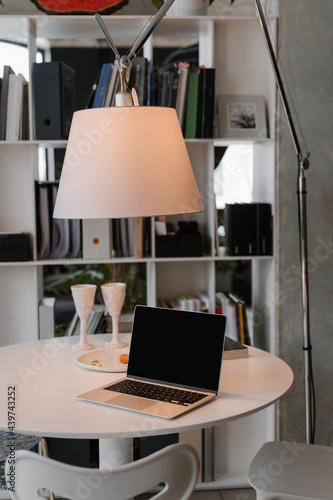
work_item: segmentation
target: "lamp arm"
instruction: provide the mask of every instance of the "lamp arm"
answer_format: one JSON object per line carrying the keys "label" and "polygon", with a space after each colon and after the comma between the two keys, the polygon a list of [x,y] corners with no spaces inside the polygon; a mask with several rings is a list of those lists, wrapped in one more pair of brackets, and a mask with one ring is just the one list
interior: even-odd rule
{"label": "lamp arm", "polygon": [[119,53],[109,33],[105,24],[100,15],[101,14],[96,13],[94,16],[95,19],[99,25],[105,37],[114,53],[117,60],[120,61],[121,58]]}
{"label": "lamp arm", "polygon": [[130,59],[134,58],[141,49],[152,33],[163,18],[174,2],[176,0],[166,0],[162,6],[157,12],[154,17],[152,17],[143,30],[139,35],[135,41],[129,52],[129,57]]}
{"label": "lamp arm", "polygon": [[282,102],[287,119],[295,150],[295,151],[300,163],[302,162],[303,168],[307,169],[309,166],[307,159],[309,155],[308,153],[303,159],[303,157],[301,149],[297,134],[288,102],[282,81],[276,59],[273,48],[271,43],[265,18],[262,6],[260,0],[254,0],[258,14],[260,23],[263,31],[265,40],[275,76],[276,81],[280,94]]}
{"label": "lamp arm", "polygon": [[121,57],[111,37],[110,33],[109,33],[105,24],[100,15],[100,14],[96,13],[94,17],[101,29],[106,39],[109,44],[115,55],[115,58],[117,62],[120,75],[121,88],[122,92],[125,92],[125,88],[127,88],[127,84],[125,78],[123,70],[129,67],[131,63],[129,57],[125,55]]}
{"label": "lamp arm", "polygon": [[132,60],[141,49],[147,40],[153,32],[159,23],[163,18],[175,0],[166,0],[162,6],[155,15],[156,16],[152,17],[143,30],[136,39],[128,54],[121,57],[108,31],[106,26],[101,17],[97,12],[94,17],[101,29],[106,39],[114,53],[119,66],[119,72],[120,70],[122,92],[124,92],[127,85],[123,73],[123,69],[128,68],[130,65]]}

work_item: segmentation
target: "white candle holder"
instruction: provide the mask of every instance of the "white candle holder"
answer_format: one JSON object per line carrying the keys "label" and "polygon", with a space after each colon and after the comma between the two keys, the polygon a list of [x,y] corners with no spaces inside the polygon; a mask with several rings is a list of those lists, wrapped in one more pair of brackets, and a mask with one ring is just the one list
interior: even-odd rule
{"label": "white candle holder", "polygon": [[102,294],[107,310],[110,315],[112,319],[112,326],[113,340],[105,344],[107,348],[118,348],[123,347],[128,344],[120,341],[119,334],[119,318],[123,304],[125,299],[126,287],[126,283],[106,283],[101,286]]}
{"label": "white candle holder", "polygon": [[73,346],[73,349],[80,350],[89,350],[94,348],[95,346],[87,341],[87,321],[92,310],[94,302],[95,294],[97,286],[92,284],[80,284],[71,286],[71,290],[76,310],[77,313],[80,319],[80,339],[78,344]]}

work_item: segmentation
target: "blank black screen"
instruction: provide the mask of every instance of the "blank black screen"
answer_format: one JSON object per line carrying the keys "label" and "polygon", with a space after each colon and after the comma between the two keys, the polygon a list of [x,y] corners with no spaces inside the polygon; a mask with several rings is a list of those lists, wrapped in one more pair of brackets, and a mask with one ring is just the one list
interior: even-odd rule
{"label": "blank black screen", "polygon": [[217,392],[218,388],[224,343],[225,321],[225,316],[207,313],[195,312],[144,306],[136,306],[135,310],[127,375],[176,385]]}

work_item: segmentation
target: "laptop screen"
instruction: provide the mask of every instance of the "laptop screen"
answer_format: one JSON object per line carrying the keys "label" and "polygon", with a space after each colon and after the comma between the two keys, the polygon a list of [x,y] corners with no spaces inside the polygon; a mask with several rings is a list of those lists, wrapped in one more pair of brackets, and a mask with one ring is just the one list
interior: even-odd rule
{"label": "laptop screen", "polygon": [[224,343],[225,321],[225,316],[214,314],[144,306],[136,306],[135,311],[127,372],[127,376],[159,382],[209,391],[217,393],[218,389]]}

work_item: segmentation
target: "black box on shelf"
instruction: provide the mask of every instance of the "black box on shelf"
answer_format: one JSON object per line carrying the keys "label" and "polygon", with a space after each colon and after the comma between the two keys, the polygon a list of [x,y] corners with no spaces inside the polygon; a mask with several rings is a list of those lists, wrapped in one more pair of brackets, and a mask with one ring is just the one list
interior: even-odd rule
{"label": "black box on shelf", "polygon": [[199,233],[192,234],[178,234],[178,256],[185,257],[193,257],[202,256],[202,235]]}
{"label": "black box on shelf", "polygon": [[0,262],[7,262],[28,261],[31,259],[30,244],[30,236],[28,233],[14,232],[0,232]]}
{"label": "black box on shelf", "polygon": [[191,257],[202,256],[203,253],[202,248],[202,235],[198,230],[198,225],[196,221],[188,222],[180,221],[178,224],[179,228],[176,234],[156,235],[155,244],[156,248],[155,252],[157,257]]}
{"label": "black box on shelf", "polygon": [[170,235],[156,235],[155,243],[155,247],[156,257],[174,257],[178,256],[178,240],[176,234],[172,234]]}

